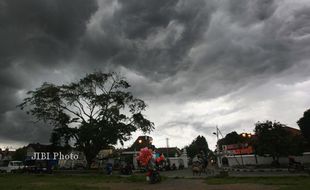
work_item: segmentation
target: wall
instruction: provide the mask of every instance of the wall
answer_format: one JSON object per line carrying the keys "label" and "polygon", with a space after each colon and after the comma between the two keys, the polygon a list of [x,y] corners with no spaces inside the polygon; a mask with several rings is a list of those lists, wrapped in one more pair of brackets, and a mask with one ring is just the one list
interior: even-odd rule
{"label": "wall", "polygon": [[[70,153],[76,154],[78,155],[78,159],[76,160],[70,160],[72,159],[66,160],[59,160],[58,163],[59,168],[67,169],[72,168],[73,168],[77,165],[86,167],[87,165],[86,157],[85,156],[83,152],[77,151],[73,151]],[[70,154],[69,152],[68,154]]]}
{"label": "wall", "polygon": [[[257,164],[256,162],[255,155],[238,155],[234,156],[226,156],[228,160],[229,166],[235,166],[242,165],[242,161],[244,165],[269,165],[273,161],[272,157],[267,157],[257,156]],[[304,156],[295,156],[295,160],[302,163],[303,164],[310,164],[310,152],[307,152],[302,155]],[[286,157],[281,157],[279,160],[280,164],[288,164],[288,158]]]}
{"label": "wall", "polygon": [[170,160],[170,165],[175,164],[177,168],[178,168],[180,164],[183,164],[184,166],[184,168],[188,168],[188,159],[186,149],[184,149],[182,154],[178,157],[171,157],[167,158]]}

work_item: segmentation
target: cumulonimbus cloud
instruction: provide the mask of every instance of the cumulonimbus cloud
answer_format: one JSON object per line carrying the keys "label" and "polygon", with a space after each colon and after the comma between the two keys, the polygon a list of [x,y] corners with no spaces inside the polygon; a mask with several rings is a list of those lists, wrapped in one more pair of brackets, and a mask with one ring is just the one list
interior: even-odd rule
{"label": "cumulonimbus cloud", "polygon": [[[310,2],[306,0],[299,1],[279,0],[281,1],[257,0],[249,1],[243,0],[229,1],[199,0],[195,1],[177,0],[146,0],[142,1],[112,0],[84,1],[80,0],[64,1],[33,0],[27,1],[5,0],[0,2],[0,63],[2,68],[0,72],[0,86],[2,90],[0,112],[0,137],[21,141],[46,141],[46,137],[42,138],[36,134],[48,133],[45,129],[25,123],[26,117],[15,108],[27,91],[33,89],[45,81],[60,83],[67,82],[81,77],[87,72],[101,69],[119,71],[127,77],[135,94],[149,102],[149,116],[161,127],[165,125],[169,128],[186,125],[190,129],[204,133],[203,124],[207,129],[213,122],[201,121],[199,111],[187,107],[193,103],[217,102],[218,98],[225,98],[221,105],[229,104],[233,98],[240,102],[240,106],[233,106],[231,110],[205,113],[215,121],[220,117],[231,123],[224,124],[229,128],[243,126],[257,119],[265,118],[263,113],[255,118],[247,115],[245,119],[241,119],[240,110],[252,109],[250,105],[267,100],[275,103],[264,104],[267,108],[262,110],[269,113],[279,112],[272,106],[277,105],[277,91],[273,91],[274,87],[291,84],[292,89],[302,93],[302,89],[293,87],[300,82],[308,81],[310,41]],[[167,116],[161,120],[160,112],[154,111],[156,106],[165,108],[167,112],[178,113],[179,109],[188,109],[189,113],[182,117]],[[300,96],[285,90],[281,96],[281,101]],[[294,111],[300,112],[307,107],[295,101]],[[280,107],[284,110],[292,105],[284,104]],[[309,97],[303,96],[304,103],[308,102]],[[259,99],[255,98],[258,94],[266,94]],[[268,90],[273,93],[264,93],[261,89]],[[13,123],[9,117],[16,118]],[[283,110],[283,115],[289,114]]]}

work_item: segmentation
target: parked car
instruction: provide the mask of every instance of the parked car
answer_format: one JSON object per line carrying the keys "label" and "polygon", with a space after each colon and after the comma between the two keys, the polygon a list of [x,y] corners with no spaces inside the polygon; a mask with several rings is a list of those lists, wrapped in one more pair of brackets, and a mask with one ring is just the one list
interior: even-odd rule
{"label": "parked car", "polygon": [[1,172],[12,173],[16,172],[21,171],[24,169],[24,166],[22,161],[15,161],[3,160],[5,161],[0,161],[0,170]]}
{"label": "parked car", "polygon": [[86,165],[82,163],[75,163],[73,167],[73,169],[78,170],[84,170],[86,167]]}
{"label": "parked car", "polygon": [[47,160],[26,160],[25,162],[25,166],[23,170],[23,172],[28,173],[51,173],[52,169],[51,167],[51,163]]}

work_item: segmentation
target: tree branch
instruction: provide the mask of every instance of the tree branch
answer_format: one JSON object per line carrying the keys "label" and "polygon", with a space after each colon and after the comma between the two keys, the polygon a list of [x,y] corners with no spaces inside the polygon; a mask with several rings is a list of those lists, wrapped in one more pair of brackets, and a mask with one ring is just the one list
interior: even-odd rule
{"label": "tree branch", "polygon": [[61,109],[62,107],[63,109],[68,111],[69,112],[82,119],[82,121],[87,122],[85,120],[80,114],[73,111],[64,106],[60,105]]}

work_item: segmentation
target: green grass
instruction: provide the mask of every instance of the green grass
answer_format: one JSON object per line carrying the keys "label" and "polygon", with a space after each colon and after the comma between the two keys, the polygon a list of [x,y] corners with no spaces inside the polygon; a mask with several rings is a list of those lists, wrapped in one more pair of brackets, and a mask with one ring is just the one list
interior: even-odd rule
{"label": "green grass", "polygon": [[111,182],[116,183],[121,182],[125,183],[138,182],[145,182],[145,176],[139,175],[135,175],[128,177],[109,176],[103,175],[24,175],[20,174],[10,175],[6,175],[2,174],[4,175],[0,175],[0,189],[7,190],[33,190],[37,189],[44,190],[69,190],[67,189],[74,190],[107,190],[110,188],[104,185]]}
{"label": "green grass", "polygon": [[[145,175],[135,175],[127,177],[111,176],[92,174],[70,175],[57,174],[55,175],[35,175],[13,174],[8,175],[4,174],[0,174],[0,189],[7,190],[34,190],[38,189],[43,190],[110,190],[108,183],[133,183],[131,182],[140,183],[145,183]],[[278,187],[282,190],[310,190],[310,176],[297,176],[295,177],[235,177],[213,178],[207,178],[206,183],[210,185],[227,184],[257,184],[270,185]],[[176,179],[170,179],[173,180],[178,180]]]}
{"label": "green grass", "polygon": [[216,178],[207,178],[206,183],[210,185],[227,184],[240,184],[244,183],[249,184],[257,184],[270,185],[279,186],[281,190],[309,190],[310,188],[310,177],[308,176],[295,176],[291,177],[292,176],[288,177],[236,177]]}

